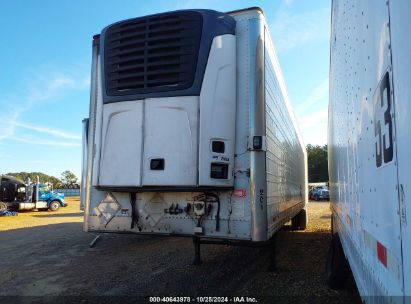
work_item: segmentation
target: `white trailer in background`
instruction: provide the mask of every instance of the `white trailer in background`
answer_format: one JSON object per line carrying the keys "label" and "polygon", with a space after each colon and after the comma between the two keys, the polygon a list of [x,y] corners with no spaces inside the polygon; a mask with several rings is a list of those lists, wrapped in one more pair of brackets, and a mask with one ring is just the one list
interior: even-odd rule
{"label": "white trailer in background", "polygon": [[359,1],[355,0],[334,0],[332,4],[332,18],[329,121],[329,164],[333,233],[333,240],[328,261],[329,281],[333,287],[340,287],[347,272],[345,257],[347,258],[359,291],[365,302],[405,303],[411,300],[411,224],[407,216],[411,211],[411,39],[409,31],[411,27],[411,2],[398,0]]}
{"label": "white trailer in background", "polygon": [[295,227],[305,228],[306,224],[307,176],[306,152],[292,112],[285,84],[262,11],[258,7],[222,14],[211,10],[184,10],[126,20],[108,26],[93,41],[90,117],[84,121],[83,176],[82,199],[85,207],[84,230],[91,231],[194,236],[199,263],[199,240],[205,238],[228,241],[266,242],[286,222],[293,218]]}

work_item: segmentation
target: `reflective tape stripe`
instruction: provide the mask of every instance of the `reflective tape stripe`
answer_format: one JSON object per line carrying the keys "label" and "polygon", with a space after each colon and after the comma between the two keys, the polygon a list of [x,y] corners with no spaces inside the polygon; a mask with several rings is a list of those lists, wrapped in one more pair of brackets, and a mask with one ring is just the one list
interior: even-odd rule
{"label": "reflective tape stripe", "polygon": [[384,244],[378,241],[367,231],[363,229],[364,235],[364,243],[370,254],[375,257],[381,265],[398,280],[401,281],[401,260],[396,257]]}
{"label": "reflective tape stripe", "polygon": [[377,253],[378,259],[386,268],[387,266],[387,251],[386,247],[381,244],[381,243],[377,241]]}

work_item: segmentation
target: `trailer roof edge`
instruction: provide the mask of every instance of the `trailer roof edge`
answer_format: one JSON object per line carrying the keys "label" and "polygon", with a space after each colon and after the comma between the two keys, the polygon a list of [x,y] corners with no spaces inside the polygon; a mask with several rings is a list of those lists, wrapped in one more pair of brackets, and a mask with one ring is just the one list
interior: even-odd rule
{"label": "trailer roof edge", "polygon": [[232,14],[244,12],[249,11],[256,10],[260,12],[264,15],[264,10],[260,7],[259,7],[255,6],[257,7],[252,7],[236,10],[226,12],[226,14]]}

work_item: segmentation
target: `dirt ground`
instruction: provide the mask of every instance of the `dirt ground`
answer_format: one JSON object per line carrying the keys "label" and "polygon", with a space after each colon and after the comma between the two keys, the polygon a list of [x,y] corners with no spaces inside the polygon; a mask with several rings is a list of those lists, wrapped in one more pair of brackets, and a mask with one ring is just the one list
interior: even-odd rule
{"label": "dirt ground", "polygon": [[188,238],[103,234],[94,248],[89,248],[89,244],[96,235],[82,232],[82,214],[79,210],[79,198],[68,198],[69,207],[63,208],[56,212],[21,212],[16,217],[0,217],[0,303],[44,302],[76,303],[149,302],[151,297],[170,297],[161,300],[178,301],[177,296],[188,297],[179,300],[195,303],[217,300],[195,297],[226,297],[229,302],[235,301],[236,297],[253,298],[260,303],[361,303],[352,278],[348,282],[347,288],[341,291],[330,290],[325,283],[325,263],[330,237],[330,211],[328,203],[309,202],[309,225],[306,231],[291,231],[287,224],[277,235],[277,272],[268,272],[269,254],[268,249],[217,245],[202,245],[201,249],[203,264],[199,266],[192,266],[193,252],[192,240]]}

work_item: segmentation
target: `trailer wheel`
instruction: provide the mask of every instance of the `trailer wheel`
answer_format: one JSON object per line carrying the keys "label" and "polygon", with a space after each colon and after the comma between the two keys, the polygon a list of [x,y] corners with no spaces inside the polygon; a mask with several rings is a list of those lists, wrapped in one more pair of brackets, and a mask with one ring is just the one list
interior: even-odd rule
{"label": "trailer wheel", "polygon": [[50,204],[49,209],[52,211],[57,211],[60,207],[60,203],[57,201],[52,201]]}
{"label": "trailer wheel", "polygon": [[327,279],[327,283],[331,289],[340,289],[344,288],[350,271],[350,268],[347,260],[344,254],[341,242],[338,234],[333,234],[329,250],[327,256],[326,269]]}
{"label": "trailer wheel", "polygon": [[291,219],[292,230],[304,230],[306,229],[308,220],[307,213],[306,209],[304,208],[296,215]]}
{"label": "trailer wheel", "polygon": [[6,211],[8,209],[6,203],[0,202],[0,211]]}
{"label": "trailer wheel", "polygon": [[308,216],[306,208],[303,208],[298,215],[299,229],[301,230],[305,230],[307,228],[308,220]]}

